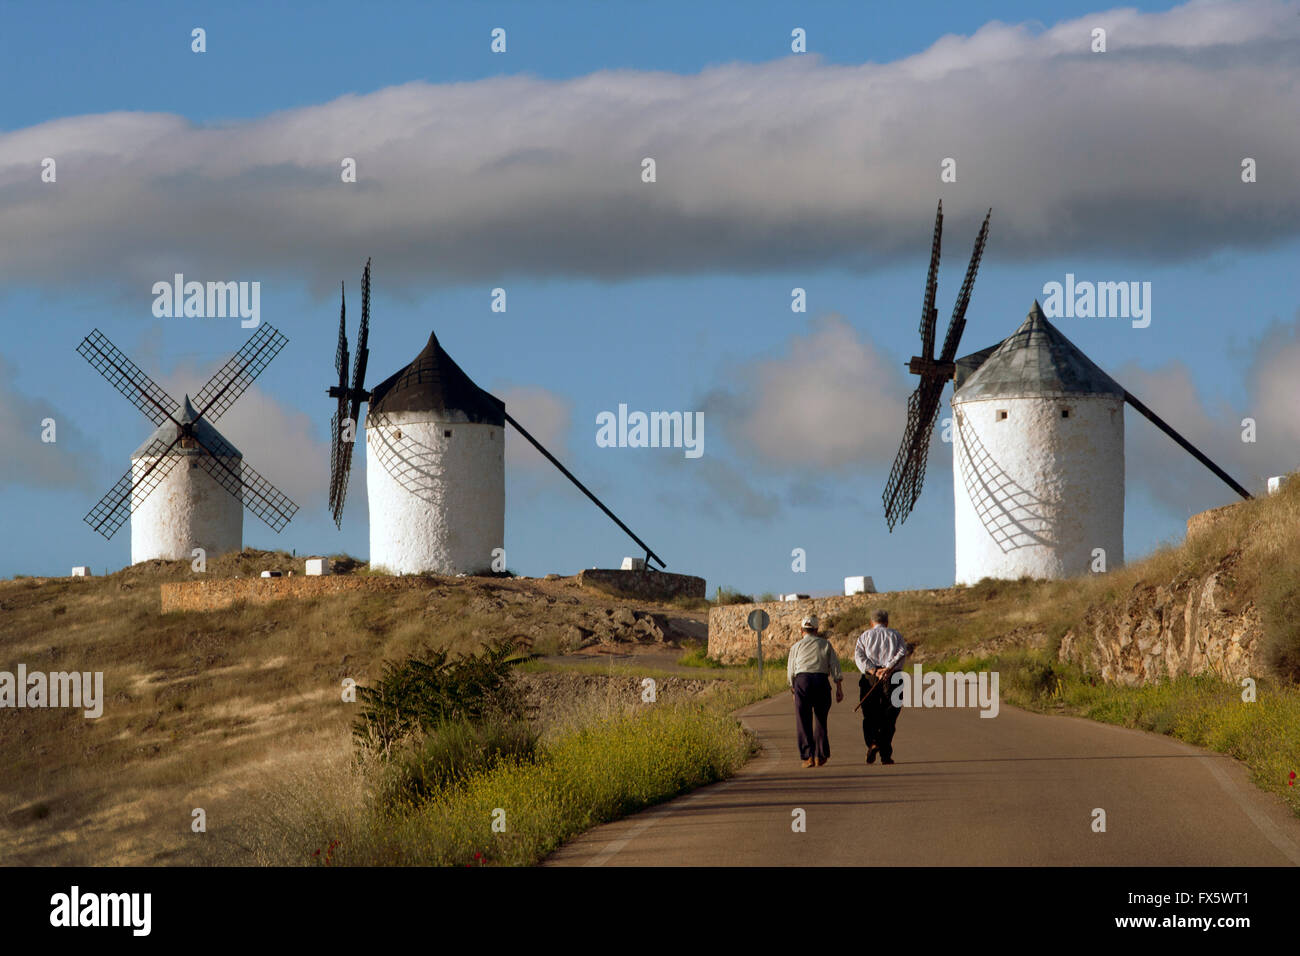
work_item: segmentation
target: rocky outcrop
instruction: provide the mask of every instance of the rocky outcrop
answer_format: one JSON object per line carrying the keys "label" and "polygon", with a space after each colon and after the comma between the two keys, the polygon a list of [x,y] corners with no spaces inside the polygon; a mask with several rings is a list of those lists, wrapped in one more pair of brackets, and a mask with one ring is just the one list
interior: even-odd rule
{"label": "rocky outcrop", "polygon": [[1232,516],[1243,502],[1235,502],[1235,503],[1219,507],[1191,515],[1186,521],[1186,539],[1188,540],[1214,527]]}
{"label": "rocky outcrop", "polygon": [[1233,553],[1224,558],[1213,572],[1158,586],[1144,582],[1134,587],[1122,601],[1091,607],[1081,622],[1061,640],[1059,659],[1079,663],[1106,681],[1132,687],[1178,677],[1210,672],[1234,683],[1247,676],[1258,676],[1260,665],[1255,658],[1261,632],[1259,611],[1252,603],[1236,600],[1232,571],[1239,554]]}

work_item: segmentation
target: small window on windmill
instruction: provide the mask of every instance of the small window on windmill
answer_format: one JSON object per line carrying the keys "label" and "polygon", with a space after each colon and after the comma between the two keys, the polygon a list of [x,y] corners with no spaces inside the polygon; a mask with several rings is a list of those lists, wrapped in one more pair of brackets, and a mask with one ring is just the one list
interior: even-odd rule
{"label": "small window on windmill", "polygon": [[395,428],[393,432],[393,438],[396,440],[401,440],[403,436],[402,432],[400,428]]}
{"label": "small window on windmill", "polygon": [[1063,407],[1061,410],[1061,418],[1066,419],[1071,417],[1071,409],[1067,407]]}
{"label": "small window on windmill", "polygon": [[451,430],[444,430],[443,434],[445,438],[449,438],[453,435]]}
{"label": "small window on windmill", "polygon": [[996,415],[996,420],[1001,421],[1006,420],[1008,416],[1007,410],[997,410]]}
{"label": "small window on windmill", "polygon": [[184,449],[193,449],[198,447],[197,440],[192,436],[183,436],[180,441],[180,447]]}

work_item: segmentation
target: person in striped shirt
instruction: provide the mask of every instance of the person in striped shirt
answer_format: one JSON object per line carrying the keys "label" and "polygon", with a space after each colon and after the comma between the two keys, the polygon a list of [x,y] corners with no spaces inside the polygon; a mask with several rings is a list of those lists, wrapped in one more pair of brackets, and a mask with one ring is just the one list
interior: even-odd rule
{"label": "person in striped shirt", "polygon": [[826,725],[831,702],[830,679],[836,683],[835,702],[843,701],[842,674],[837,654],[827,639],[818,634],[819,620],[814,616],[804,617],[801,625],[802,637],[791,647],[787,662],[787,680],[794,697],[798,744],[803,767],[823,766],[829,758],[829,744]]}
{"label": "person in striped shirt", "polygon": [[867,746],[866,763],[874,763],[878,754],[883,765],[894,764],[892,742],[901,708],[894,706],[890,681],[893,675],[902,665],[908,649],[901,634],[888,626],[889,616],[885,609],[877,609],[871,615],[872,627],[860,635],[855,645],[854,661],[861,674],[859,685],[860,689],[864,741]]}

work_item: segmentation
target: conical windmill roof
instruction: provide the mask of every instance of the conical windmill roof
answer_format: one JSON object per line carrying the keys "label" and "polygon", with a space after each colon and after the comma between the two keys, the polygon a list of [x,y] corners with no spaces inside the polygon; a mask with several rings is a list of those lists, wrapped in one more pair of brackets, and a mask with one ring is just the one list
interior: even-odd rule
{"label": "conical windmill roof", "polygon": [[504,403],[479,387],[469,377],[441,347],[435,334],[431,333],[428,343],[410,364],[376,386],[371,393],[369,410],[371,415],[398,412],[432,412],[438,419],[459,420],[462,416],[471,422],[504,426]]}
{"label": "conical windmill roof", "polygon": [[[954,392],[954,401],[1084,394],[1124,396],[1126,390],[1094,363],[1047,320],[1036,300],[1026,319],[1016,331],[993,350],[974,370],[964,377]],[[977,358],[981,352],[957,361],[959,367]]]}
{"label": "conical windmill roof", "polygon": [[[199,419],[198,412],[194,409],[189,396],[185,395],[182,405],[181,424],[194,424],[193,433],[200,443],[215,449],[217,441],[223,442],[232,454],[227,457],[242,459],[242,454],[210,424],[204,419]],[[152,456],[146,454],[151,445],[157,440],[161,440],[164,446],[170,445],[178,439],[180,430],[175,422],[169,419],[157,428],[132,454],[133,459]],[[171,448],[170,455],[195,455],[208,453],[202,448],[184,448],[178,443]]]}

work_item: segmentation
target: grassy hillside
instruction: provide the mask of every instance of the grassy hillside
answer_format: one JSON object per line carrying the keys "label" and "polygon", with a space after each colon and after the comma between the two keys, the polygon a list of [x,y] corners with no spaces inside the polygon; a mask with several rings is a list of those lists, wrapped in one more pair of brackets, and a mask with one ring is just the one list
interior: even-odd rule
{"label": "grassy hillside", "polygon": [[[0,863],[147,863],[189,859],[194,846],[189,824],[194,807],[206,810],[210,832],[242,811],[269,776],[286,777],[350,757],[353,706],[341,700],[341,681],[349,676],[363,685],[378,675],[383,661],[406,657],[424,643],[466,653],[497,637],[513,638],[536,653],[553,653],[568,632],[592,638],[593,620],[616,622],[629,608],[701,620],[700,613],[585,592],[571,579],[552,581],[494,578],[438,579],[431,587],[374,594],[346,593],[313,600],[242,606],[219,612],[159,614],[159,583],[194,579],[188,562],[152,562],[104,577],[0,580],[0,670],[103,671],[106,697],[103,716],[91,721],[74,709],[0,709],[0,762],[6,777],[0,800]],[[257,575],[262,569],[301,570],[301,563],[284,554],[246,552],[209,562],[208,576]]]}

